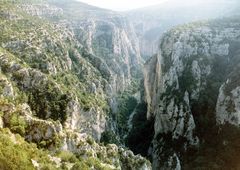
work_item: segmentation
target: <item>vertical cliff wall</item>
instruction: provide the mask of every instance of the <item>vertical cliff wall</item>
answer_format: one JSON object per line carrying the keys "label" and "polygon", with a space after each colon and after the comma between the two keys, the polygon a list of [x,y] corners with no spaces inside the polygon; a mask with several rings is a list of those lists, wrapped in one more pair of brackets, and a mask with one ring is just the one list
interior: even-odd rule
{"label": "vertical cliff wall", "polygon": [[238,55],[239,36],[240,34],[238,18],[228,18],[230,19],[216,20],[211,22],[195,23],[179,27],[170,31],[163,36],[158,54],[149,60],[145,66],[145,99],[148,104],[148,118],[151,114],[155,119],[155,126],[154,130],[155,134],[153,142],[153,169],[159,169],[173,168],[180,169],[184,164],[184,154],[191,148],[198,148],[204,145],[207,136],[217,131],[213,129],[224,124],[238,125],[238,83],[237,78],[240,74],[236,70],[239,64]]}

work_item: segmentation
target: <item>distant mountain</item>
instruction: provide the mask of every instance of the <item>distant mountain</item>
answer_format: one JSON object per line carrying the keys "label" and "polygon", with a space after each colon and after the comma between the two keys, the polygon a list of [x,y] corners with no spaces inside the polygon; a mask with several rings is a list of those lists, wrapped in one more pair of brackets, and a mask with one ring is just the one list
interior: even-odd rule
{"label": "distant mountain", "polygon": [[135,28],[137,34],[140,40],[140,44],[141,52],[144,56],[152,56],[157,51],[158,47],[158,42],[162,33],[173,27],[177,25],[195,21],[223,17],[240,14],[239,10],[240,4],[238,0],[219,0],[221,1],[213,0],[206,1],[202,0],[197,0],[193,1],[189,0],[170,0],[166,2],[159,5],[144,8],[131,11],[125,13],[133,24]]}
{"label": "distant mountain", "polygon": [[49,1],[48,3],[56,6],[64,10],[65,14],[67,14],[65,17],[72,19],[74,18],[83,19],[82,17],[86,17],[85,19],[89,17],[94,18],[105,18],[112,17],[118,15],[117,12],[112,11],[110,10],[97,7],[83,3],[79,1],[73,0],[51,0],[53,1]]}

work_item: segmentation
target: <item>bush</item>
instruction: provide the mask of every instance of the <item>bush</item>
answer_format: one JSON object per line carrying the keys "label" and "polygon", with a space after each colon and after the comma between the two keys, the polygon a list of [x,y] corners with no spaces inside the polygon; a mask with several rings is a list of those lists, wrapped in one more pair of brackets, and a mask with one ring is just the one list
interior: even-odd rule
{"label": "bush", "polygon": [[79,162],[75,163],[73,167],[72,166],[71,170],[89,170],[89,167],[83,162]]}
{"label": "bush", "polygon": [[78,161],[78,160],[75,155],[71,152],[66,151],[62,151],[58,153],[57,156],[62,159],[63,162],[69,162],[73,163]]}
{"label": "bush", "polygon": [[26,129],[27,125],[23,117],[22,117],[16,112],[14,113],[12,113],[11,117],[10,115],[9,126],[10,130],[16,133],[18,133],[23,136],[24,136],[25,132],[25,127]]}
{"label": "bush", "polygon": [[50,112],[50,118],[52,118],[54,120],[59,120],[63,123],[66,119],[66,108],[69,101],[70,100],[66,94],[62,94],[62,92],[58,89],[55,87],[53,82],[50,82],[46,85],[47,86],[40,89],[35,89],[31,92],[29,93],[28,98],[28,102],[32,109],[32,110],[36,112],[36,114],[39,118],[46,119],[46,117]]}
{"label": "bush", "polygon": [[36,145],[25,142],[23,138],[21,136],[12,134],[9,130],[10,129],[0,129],[0,169],[3,170],[14,170],[18,169],[19,170],[34,170],[33,163],[32,165],[31,159],[35,159],[38,163],[46,165],[52,163],[49,159],[46,152],[44,152],[41,150],[37,149]]}
{"label": "bush", "polygon": [[92,137],[88,136],[86,141],[89,145],[93,145],[94,143],[94,139]]}
{"label": "bush", "polygon": [[117,144],[121,144],[120,143],[117,138],[117,135],[112,131],[105,131],[104,133],[103,131],[100,142],[104,143],[105,144],[109,144],[113,143],[119,145]]}

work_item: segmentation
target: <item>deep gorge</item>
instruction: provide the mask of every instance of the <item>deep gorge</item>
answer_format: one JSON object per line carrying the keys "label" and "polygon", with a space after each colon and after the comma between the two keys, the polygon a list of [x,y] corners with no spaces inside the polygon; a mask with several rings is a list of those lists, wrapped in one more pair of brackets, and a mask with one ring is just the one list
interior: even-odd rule
{"label": "deep gorge", "polygon": [[239,125],[240,95],[239,66],[240,24],[237,1],[217,3],[213,0],[208,4],[190,4],[185,7],[173,0],[159,6],[130,11],[121,13],[92,6],[72,0],[49,0],[11,1],[0,1],[0,139],[0,170],[29,169],[113,170],[118,169],[126,170],[193,169],[239,169]]}

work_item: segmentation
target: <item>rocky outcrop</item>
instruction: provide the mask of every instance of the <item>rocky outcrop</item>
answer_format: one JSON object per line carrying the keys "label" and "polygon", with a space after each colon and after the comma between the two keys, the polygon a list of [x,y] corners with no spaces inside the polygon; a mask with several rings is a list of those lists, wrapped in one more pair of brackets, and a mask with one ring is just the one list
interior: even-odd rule
{"label": "rocky outcrop", "polygon": [[[240,117],[239,106],[239,85],[237,82],[233,82],[233,80],[232,79],[228,79],[221,87],[219,90],[219,94],[217,102],[216,111],[216,120],[219,125],[225,124],[229,124],[227,123],[234,125],[238,127],[240,122],[239,115]],[[233,84],[238,87],[232,87]]]}
{"label": "rocky outcrop", "polygon": [[78,101],[73,100],[68,103],[68,104],[66,112],[67,112],[67,115],[69,115],[65,123],[65,127],[68,129],[71,129],[80,133],[87,133],[87,134],[92,136],[98,141],[100,141],[101,137],[101,134],[104,132],[106,123],[106,118],[102,110],[96,110],[93,108],[92,107],[89,111],[85,111],[83,108],[82,110]]}
{"label": "rocky outcrop", "polygon": [[[131,25],[127,22],[125,18],[119,16],[115,18],[110,18],[106,20],[85,20],[72,25],[74,31],[76,35],[78,40],[87,47],[88,51],[92,52],[93,55],[88,55],[90,61],[94,66],[98,68],[103,76],[107,78],[109,84],[106,88],[106,93],[110,96],[114,96],[118,92],[123,92],[130,85],[131,79],[135,77],[140,72],[141,62],[140,49],[139,51],[138,41]],[[113,107],[112,110],[116,110]]]}
{"label": "rocky outcrop", "polygon": [[[86,133],[93,136],[96,140],[100,140],[101,134],[105,128],[106,118],[104,113],[102,109],[98,107],[92,107],[88,111],[83,109],[80,105],[77,96],[75,100],[74,99],[70,100],[66,98],[63,106],[60,102],[59,105],[60,107],[64,106],[66,110],[60,110],[56,111],[61,113],[63,116],[55,117],[53,112],[54,112],[52,108],[42,110],[40,109],[47,106],[45,105],[51,105],[46,103],[44,104],[40,102],[40,98],[39,93],[45,93],[48,95],[52,94],[56,92],[60,95],[64,95],[64,93],[56,82],[49,80],[47,76],[41,72],[35,69],[27,68],[20,64],[14,60],[9,58],[10,54],[6,53],[1,53],[1,57],[0,68],[2,68],[3,72],[11,74],[12,78],[16,84],[18,88],[29,95],[29,94],[33,97],[29,103],[34,110],[37,108],[41,110],[35,111],[38,117],[45,119],[52,118],[56,120],[60,120],[64,117],[63,115],[67,115],[66,122],[66,127],[73,130],[78,130],[79,132]],[[14,94],[12,85],[6,78],[2,78],[1,84],[2,94],[3,96],[14,97]],[[55,95],[51,100],[57,100]],[[43,92],[48,89],[49,92]],[[39,98],[35,98],[36,95]],[[47,98],[43,100],[48,100]],[[53,90],[52,92],[49,91]]]}
{"label": "rocky outcrop", "polygon": [[0,80],[0,87],[2,95],[2,97],[14,97],[14,94],[13,87],[10,82],[9,82],[5,76],[2,76]]}
{"label": "rocky outcrop", "polygon": [[151,166],[149,162],[145,159],[139,155],[135,156],[132,152],[124,149],[125,148],[118,147],[114,144],[109,144],[106,146],[102,146],[94,142],[94,140],[87,135],[85,134],[74,133],[70,131],[68,131],[65,138],[64,139],[64,143],[62,147],[63,150],[69,150],[86,158],[90,157],[94,158],[98,158],[102,161],[102,165],[109,168],[110,169],[128,169],[139,170],[137,169],[144,170],[150,170]]}
{"label": "rocky outcrop", "polygon": [[[103,167],[111,169],[127,169],[140,170],[138,169],[147,170],[151,170],[151,164],[145,159],[139,155],[135,156],[132,152],[127,150],[123,148],[120,148],[115,145],[110,145],[104,146],[96,143],[93,138],[86,134],[75,132],[67,128],[63,129],[60,122],[51,121],[43,120],[37,118],[33,116],[31,109],[27,104],[23,104],[16,106],[12,103],[7,103],[7,101],[4,103],[0,97],[0,112],[4,114],[1,117],[1,123],[2,119],[5,125],[1,124],[2,128],[9,128],[13,132],[21,134],[28,142],[32,142],[36,143],[41,147],[46,147],[52,150],[58,150],[58,147],[67,152],[71,152],[81,156],[85,160],[92,159],[97,162]],[[49,156],[53,162],[57,161],[56,166],[59,167],[62,165],[62,160],[57,157]],[[70,163],[70,167],[74,166]],[[34,166],[36,163],[34,161]]]}
{"label": "rocky outcrop", "polygon": [[[98,57],[102,59],[99,61],[103,63],[97,67],[101,70],[105,67],[110,71],[110,75],[109,79],[111,87],[113,91],[112,93],[116,93],[118,91],[122,91],[127,88],[130,82],[130,78],[135,75],[136,69],[140,68],[141,61],[140,50],[138,45],[138,41],[131,25],[127,22],[125,18],[120,16],[113,18],[109,18],[106,20],[96,20],[90,19],[81,21],[76,23],[72,25],[73,29],[78,40],[87,47],[88,51],[92,52],[95,56],[90,57],[90,61],[94,65],[98,64],[94,58]],[[102,74],[106,74],[103,71]]]}
{"label": "rocky outcrop", "polygon": [[[203,134],[207,132],[207,128],[219,124],[229,123],[235,125],[239,125],[239,115],[238,110],[239,90],[237,78],[238,74],[235,69],[238,69],[238,51],[236,47],[239,43],[239,37],[240,33],[239,26],[239,20],[235,18],[218,20],[207,23],[195,23],[177,28],[170,31],[162,38],[161,44],[158,55],[150,59],[145,66],[145,100],[148,104],[148,117],[154,117],[155,121],[155,136],[153,142],[153,169],[164,169],[168,168],[173,169],[180,169],[182,155],[187,151],[189,147],[195,147],[201,145]],[[203,125],[204,121],[208,121],[208,124]],[[203,116],[206,119],[201,120]]]}

